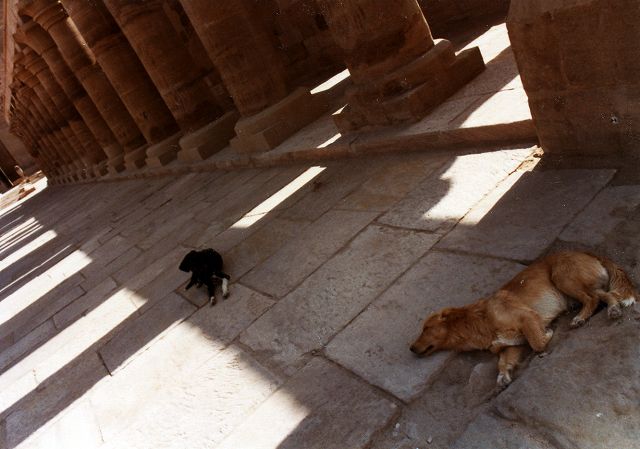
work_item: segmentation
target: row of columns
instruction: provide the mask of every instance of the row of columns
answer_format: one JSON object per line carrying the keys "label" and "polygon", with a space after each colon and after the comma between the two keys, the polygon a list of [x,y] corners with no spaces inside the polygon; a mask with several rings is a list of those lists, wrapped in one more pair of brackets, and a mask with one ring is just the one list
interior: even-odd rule
{"label": "row of columns", "polygon": [[[18,7],[22,22],[13,38],[20,48],[15,58],[11,130],[21,137],[48,175],[73,180],[171,163],[176,158],[184,162],[204,159],[229,144],[239,152],[268,151],[322,114],[328,106],[307,88],[292,81],[282,49],[253,0],[214,2],[207,0],[19,0]],[[434,41],[416,0],[316,0],[351,73],[352,85],[347,94],[348,105],[335,119],[342,131],[418,120],[484,68],[477,48],[456,55],[447,40]],[[167,8],[182,8],[202,46],[202,57],[211,60],[198,64],[167,14]]]}

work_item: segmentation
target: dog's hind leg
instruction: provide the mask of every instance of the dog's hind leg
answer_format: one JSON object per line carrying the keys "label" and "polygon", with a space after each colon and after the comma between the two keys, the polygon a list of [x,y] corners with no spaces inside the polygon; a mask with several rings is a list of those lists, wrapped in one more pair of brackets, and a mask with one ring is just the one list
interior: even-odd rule
{"label": "dog's hind leg", "polygon": [[227,298],[229,294],[228,285],[228,281],[229,283],[230,276],[223,272],[217,272],[215,275],[220,278],[221,278],[222,282],[222,292],[223,298]]}
{"label": "dog's hind leg", "polygon": [[622,307],[625,306],[622,302],[618,294],[605,291],[601,289],[597,289],[593,292],[599,299],[607,303],[607,314],[610,319],[617,319],[622,317]]}
{"label": "dog's hind leg", "polygon": [[497,379],[497,386],[500,390],[511,384],[513,371],[519,363],[525,350],[525,346],[508,346],[501,351],[499,355],[498,367],[499,373]]}
{"label": "dog's hind leg", "polygon": [[521,330],[531,348],[536,352],[543,352],[553,335],[553,331],[550,329],[546,329],[543,321],[537,313],[533,311],[523,311],[523,312],[520,318],[520,322]]}
{"label": "dog's hind leg", "polygon": [[[574,328],[581,326],[593,315],[599,303],[601,296],[596,293],[597,289],[595,285],[588,286],[584,281],[568,276],[553,273],[552,280],[556,287],[563,293],[579,301],[583,305],[578,314],[572,319],[570,326]],[[611,313],[616,316],[615,307]]]}
{"label": "dog's hind leg", "polygon": [[212,306],[216,304],[215,293],[215,285],[212,278],[211,278],[206,281],[209,297],[209,302],[210,306]]}
{"label": "dog's hind leg", "polygon": [[570,326],[575,328],[583,325],[594,313],[599,303],[599,296],[592,292],[588,291],[583,288],[576,288],[572,285],[559,285],[556,282],[556,286],[564,293],[578,300],[582,304],[582,308],[572,320]]}

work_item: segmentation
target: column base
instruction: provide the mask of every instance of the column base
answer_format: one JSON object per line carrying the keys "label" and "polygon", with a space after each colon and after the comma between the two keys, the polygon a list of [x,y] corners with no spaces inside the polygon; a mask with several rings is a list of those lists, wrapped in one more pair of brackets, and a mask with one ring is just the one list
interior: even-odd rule
{"label": "column base", "polygon": [[93,166],[92,169],[96,177],[100,177],[105,176],[109,173],[109,169],[107,165],[107,161],[101,161]]}
{"label": "column base", "polygon": [[326,111],[326,105],[316,97],[312,95],[308,89],[300,87],[285,98],[261,112],[250,117],[240,119],[236,124],[235,129],[237,136],[230,141],[232,148],[239,153],[265,152],[274,148],[296,132],[315,120]]}
{"label": "column base", "polygon": [[179,149],[179,141],[182,136],[181,131],[147,148],[146,155],[146,162],[147,166],[157,168],[161,167],[176,159],[176,155]]}
{"label": "column base", "polygon": [[119,155],[109,158],[107,162],[108,169],[110,174],[116,174],[121,172],[125,170],[124,159],[124,154],[119,154]]}
{"label": "column base", "polygon": [[179,142],[180,150],[177,155],[178,160],[185,162],[201,161],[206,159],[226,147],[235,134],[234,126],[240,117],[238,111],[232,111],[225,114],[213,122],[181,138]]}
{"label": "column base", "polygon": [[146,165],[146,152],[149,147],[148,145],[144,145],[138,148],[137,148],[132,151],[128,152],[124,155],[124,165],[127,170],[134,170],[142,168]]}
{"label": "column base", "polygon": [[485,66],[478,47],[465,50],[456,55],[450,42],[439,38],[431,49],[410,63],[379,79],[363,85],[356,85],[347,92],[348,105],[332,117],[341,132],[353,131],[366,126],[387,126],[395,124],[416,122],[423,118],[435,108],[483,71]]}

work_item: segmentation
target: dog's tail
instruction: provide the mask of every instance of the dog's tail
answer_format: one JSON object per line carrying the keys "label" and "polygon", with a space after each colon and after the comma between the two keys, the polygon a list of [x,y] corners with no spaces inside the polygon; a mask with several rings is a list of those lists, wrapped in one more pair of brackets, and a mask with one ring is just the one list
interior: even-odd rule
{"label": "dog's tail", "polygon": [[609,292],[617,297],[624,306],[629,306],[636,302],[637,292],[635,287],[624,270],[619,266],[609,259],[599,256],[595,256],[605,268],[609,275]]}

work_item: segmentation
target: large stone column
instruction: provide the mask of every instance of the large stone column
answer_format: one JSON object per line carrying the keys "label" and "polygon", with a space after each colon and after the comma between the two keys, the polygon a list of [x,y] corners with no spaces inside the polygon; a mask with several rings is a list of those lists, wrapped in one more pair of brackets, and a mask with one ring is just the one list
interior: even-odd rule
{"label": "large stone column", "polygon": [[12,105],[10,112],[10,131],[21,138],[29,150],[30,154],[36,159],[41,166],[41,168],[45,168],[49,171],[48,176],[56,177],[64,175],[60,168],[60,164],[55,160],[38,144],[38,140],[34,131],[29,121],[24,118],[24,115],[19,108]]}
{"label": "large stone column", "polygon": [[231,141],[234,150],[241,152],[266,151],[275,147],[287,138],[319,116],[324,111],[324,105],[314,99],[307,88],[297,88],[292,93],[287,85],[282,55],[258,14],[255,4],[242,0],[211,3],[207,0],[180,0],[211,59],[218,70],[242,117],[235,127],[237,137]]}
{"label": "large stone column", "polygon": [[48,66],[55,79],[81,116],[109,159],[109,167],[114,171],[120,171],[124,169],[124,151],[100,113],[62,57],[57,47],[50,36],[37,24],[32,21],[22,25],[14,35],[14,39],[18,42],[28,46],[41,56]]}
{"label": "large stone column", "polygon": [[44,119],[31,100],[31,95],[26,90],[15,85],[12,86],[13,95],[16,101],[17,109],[23,116],[22,122],[31,129],[35,140],[39,147],[43,148],[49,156],[51,160],[55,161],[62,175],[67,176],[74,176],[79,167],[71,163],[71,159],[63,149],[54,134],[47,127]]}
{"label": "large stone column", "polygon": [[347,93],[348,106],[335,116],[338,127],[344,131],[354,130],[368,125],[381,126],[420,120],[484,69],[484,64],[478,48],[469,49],[456,55],[450,42],[443,40],[433,40],[429,27],[416,0],[319,0],[331,33],[343,51],[354,85]]}
{"label": "large stone column", "polygon": [[94,169],[95,175],[102,175],[106,174],[106,155],[81,117],[75,107],[68,98],[54,77],[45,61],[28,47],[23,50],[25,68],[38,79],[43,89],[45,94],[51,101],[54,107],[53,111],[67,122],[76,135]]}
{"label": "large stone column", "polygon": [[540,143],[545,152],[545,158],[560,159],[566,164],[578,163],[577,158],[591,160],[597,165],[610,163],[629,156],[640,157],[640,111],[637,101],[640,95],[640,2],[627,0],[582,0],[568,1],[556,0],[532,1],[512,0],[507,22],[509,35]]}
{"label": "large stone column", "polygon": [[[161,0],[150,0],[142,2],[134,0],[105,0],[105,4],[119,25],[153,81],[184,134],[179,145],[187,151],[191,148],[204,145],[206,152],[211,154],[225,146],[232,135],[232,126],[235,121],[232,113],[223,116],[224,110],[218,105],[203,79],[203,74],[193,62],[187,50],[163,10]],[[150,148],[147,152],[147,162],[151,165],[163,165],[175,158],[179,147],[175,138],[173,150]]]}
{"label": "large stone column", "polygon": [[135,151],[146,144],[145,140],[137,126],[99,65],[95,62],[95,58],[73,23],[60,3],[56,0],[20,0],[19,5],[20,14],[29,16],[43,28],[54,40],[63,58],[74,73],[99,111],[125,152]]}
{"label": "large stone column", "polygon": [[104,158],[104,153],[100,159],[97,154],[89,150],[85,145],[84,140],[88,137],[79,132],[83,123],[79,120],[75,128],[72,123],[68,122],[65,117],[56,106],[36,75],[24,67],[26,58],[20,53],[17,53],[14,62],[14,73],[17,79],[23,82],[33,90],[47,111],[49,115],[54,121],[56,127],[63,131],[66,138],[77,154],[78,152],[87,169],[91,175],[96,174],[96,167]]}
{"label": "large stone column", "polygon": [[[34,77],[18,65],[14,65],[14,83],[18,81],[25,85],[22,87],[15,86],[14,89],[18,98],[22,98],[33,110],[34,114],[37,114],[42,121],[42,125],[46,128],[47,132],[53,135],[60,151],[65,151],[61,155],[67,165],[72,164],[78,171],[86,168],[82,162],[84,162],[82,156],[78,154],[68,140],[68,135],[61,133],[62,127],[55,119],[45,107],[41,97],[35,92],[34,85]],[[36,98],[37,96],[38,104],[36,104]]]}
{"label": "large stone column", "polygon": [[[85,0],[62,0],[63,5],[109,79],[149,144],[157,144],[178,132],[177,124],[135,53],[101,0],[89,2]],[[143,166],[147,151],[143,150],[127,154],[125,158],[128,166]]]}

